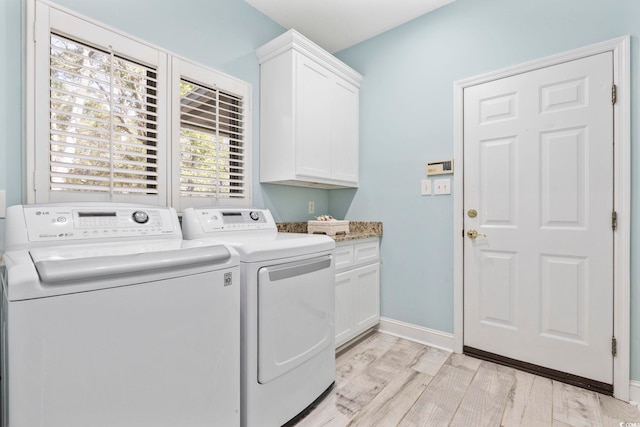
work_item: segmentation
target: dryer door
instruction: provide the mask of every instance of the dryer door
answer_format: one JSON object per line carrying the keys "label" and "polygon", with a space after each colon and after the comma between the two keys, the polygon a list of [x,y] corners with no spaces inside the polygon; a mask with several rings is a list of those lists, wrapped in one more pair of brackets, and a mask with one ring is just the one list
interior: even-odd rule
{"label": "dryer door", "polygon": [[258,382],[264,384],[282,375],[307,361],[334,343],[334,300],[335,282],[332,254],[304,260],[261,268],[258,273]]}

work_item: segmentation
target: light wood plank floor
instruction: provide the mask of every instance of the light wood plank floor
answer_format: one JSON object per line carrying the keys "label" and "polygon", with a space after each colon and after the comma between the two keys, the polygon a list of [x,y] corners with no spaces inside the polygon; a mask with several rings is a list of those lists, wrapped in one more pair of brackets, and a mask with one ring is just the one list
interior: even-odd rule
{"label": "light wood plank floor", "polygon": [[297,422],[296,427],[341,426],[391,427],[396,426],[458,426],[463,427],[502,426],[549,426],[556,427],[577,426],[619,426],[623,423],[640,423],[640,412],[638,408],[613,398],[491,363],[429,347],[381,333],[375,333],[338,356],[335,387],[309,414]]}

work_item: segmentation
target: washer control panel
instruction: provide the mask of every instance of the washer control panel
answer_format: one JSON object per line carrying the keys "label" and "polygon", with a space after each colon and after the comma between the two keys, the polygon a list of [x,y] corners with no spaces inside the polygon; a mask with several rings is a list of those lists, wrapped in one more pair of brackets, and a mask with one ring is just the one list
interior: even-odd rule
{"label": "washer control panel", "polygon": [[208,209],[196,209],[195,212],[197,219],[200,223],[204,232],[229,231],[245,231],[271,229],[278,229],[269,211],[265,209],[216,209],[210,208]]}
{"label": "washer control panel", "polygon": [[132,207],[96,208],[92,207],[84,208],[53,206],[24,206],[24,214],[29,240],[33,242],[42,241],[91,239],[102,238],[149,236],[166,235],[174,235],[180,232],[174,226],[171,210],[167,208],[144,207],[140,208]]}

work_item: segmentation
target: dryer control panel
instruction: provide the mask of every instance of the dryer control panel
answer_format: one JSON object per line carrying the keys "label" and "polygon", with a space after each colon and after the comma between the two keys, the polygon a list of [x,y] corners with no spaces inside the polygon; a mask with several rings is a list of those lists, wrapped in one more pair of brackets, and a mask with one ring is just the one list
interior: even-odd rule
{"label": "dryer control panel", "polygon": [[152,207],[119,206],[89,207],[79,207],[52,205],[22,206],[29,241],[34,242],[97,239],[129,237],[129,238],[153,236],[182,236],[176,225],[171,215],[175,215],[170,208]]}
{"label": "dryer control panel", "polygon": [[251,209],[247,208],[241,209],[199,208],[194,209],[186,209],[184,213],[183,227],[195,219],[200,224],[201,228],[204,233],[210,233],[224,231],[245,231],[268,230],[277,230],[276,224],[268,209]]}

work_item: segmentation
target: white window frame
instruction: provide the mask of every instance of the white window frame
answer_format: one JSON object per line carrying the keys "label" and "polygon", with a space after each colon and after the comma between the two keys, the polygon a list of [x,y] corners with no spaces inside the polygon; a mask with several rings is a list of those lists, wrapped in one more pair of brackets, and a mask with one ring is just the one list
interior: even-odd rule
{"label": "white window frame", "polygon": [[[25,3],[26,28],[24,97],[25,113],[25,194],[27,203],[32,203],[112,201],[174,206],[179,212],[187,207],[225,205],[252,206],[252,113],[251,84],[194,62],[52,3],[44,0],[30,0]],[[49,139],[49,67],[41,64],[49,61],[49,42],[51,32],[107,51],[111,50],[131,60],[156,68],[158,99],[157,109],[158,169],[158,195],[51,191],[49,185],[50,160]],[[219,199],[215,197],[180,197],[180,141],[179,86],[181,77],[243,97],[244,109],[244,125],[243,134],[245,167],[244,182],[244,199]]]}
{"label": "white window frame", "polygon": [[[173,186],[172,191],[171,205],[180,212],[187,207],[212,206],[250,206],[252,189],[251,182],[251,128],[250,124],[251,116],[251,86],[247,83],[202,66],[187,59],[175,56],[172,59],[172,76],[171,81],[176,83],[172,86],[172,133],[171,138],[173,142],[171,157],[172,161],[171,168]],[[182,197],[180,190],[181,160],[180,137],[180,118],[181,108],[180,83],[182,79],[238,96],[242,97],[244,101],[243,116],[245,125],[243,135],[244,142],[243,146],[244,154],[244,181],[243,190],[245,195],[244,199],[222,198]]]}

